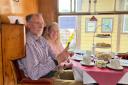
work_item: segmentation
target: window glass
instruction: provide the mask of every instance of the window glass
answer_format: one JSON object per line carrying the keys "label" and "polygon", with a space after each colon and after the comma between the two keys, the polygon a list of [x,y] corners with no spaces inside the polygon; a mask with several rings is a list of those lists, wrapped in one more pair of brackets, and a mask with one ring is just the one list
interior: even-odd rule
{"label": "window glass", "polygon": [[89,10],[89,6],[88,8],[89,4],[89,0],[59,0],[59,10],[60,14],[62,12],[76,12],[74,13],[79,12],[88,12]]}
{"label": "window glass", "polygon": [[119,11],[128,11],[128,0],[116,0],[116,10]]}
{"label": "window glass", "polygon": [[[108,44],[111,44],[111,48],[109,49],[96,49],[96,51],[103,51],[122,52],[126,52],[128,47],[126,47],[126,45],[128,42],[127,33],[128,35],[128,15],[123,15],[113,14],[97,15],[93,15],[96,16],[97,20],[96,26],[95,27],[95,23],[88,22],[87,24],[86,20],[88,17],[88,19],[92,17],[92,15],[87,15],[83,12],[99,12],[106,11],[106,13],[118,11],[127,11],[128,9],[128,0],[96,0],[97,1],[97,3],[95,5],[93,0],[90,0],[91,2],[91,4],[89,4],[89,0],[57,0],[59,1],[59,9],[58,13],[60,14],[58,17],[58,22],[59,24],[62,43],[66,46],[68,41],[75,41],[75,45],[74,43],[73,46],[79,46],[78,48],[82,49],[83,50],[92,50],[93,41],[94,39],[94,44],[98,43],[102,43],[104,42]],[[93,35],[97,35],[99,34],[106,35],[104,34],[108,33],[112,36],[111,37],[106,39],[104,38],[98,38],[93,36]],[[120,29],[122,30],[123,33],[120,33]],[[74,36],[73,39],[72,38],[71,40],[72,36]],[[66,13],[66,12],[68,12],[67,16]],[[116,38],[119,37],[121,38]],[[96,5],[96,7],[94,6]],[[94,9],[96,8],[96,10]],[[62,11],[62,15],[61,13]],[[80,15],[79,13],[80,11]],[[74,15],[75,13],[75,17]],[[66,14],[63,14],[64,13]],[[122,17],[123,16],[123,19]]]}
{"label": "window glass", "polygon": [[77,23],[76,24],[77,19],[76,21],[77,17],[75,16],[59,16],[59,21],[58,19],[59,23],[61,38],[62,42],[65,47],[69,41],[70,43],[70,48],[73,48],[71,49],[75,48],[76,45],[75,32],[76,27]]}
{"label": "window glass", "polygon": [[59,0],[59,12],[70,12],[71,10],[71,0]]}
{"label": "window glass", "polygon": [[123,33],[128,33],[128,15],[124,15],[123,24]]}

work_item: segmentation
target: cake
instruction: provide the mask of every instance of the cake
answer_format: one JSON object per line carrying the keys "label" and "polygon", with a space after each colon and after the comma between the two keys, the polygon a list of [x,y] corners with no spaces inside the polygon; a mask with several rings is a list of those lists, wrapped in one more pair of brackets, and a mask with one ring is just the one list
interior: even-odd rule
{"label": "cake", "polygon": [[106,62],[103,60],[97,60],[96,62],[96,66],[102,68],[102,67],[106,67]]}
{"label": "cake", "polygon": [[106,43],[96,43],[96,47],[111,47],[111,45]]}
{"label": "cake", "polygon": [[97,34],[96,37],[109,37],[111,35],[109,34]]}
{"label": "cake", "polygon": [[109,53],[100,52],[96,53],[96,56],[98,59],[107,61],[112,58],[111,54]]}

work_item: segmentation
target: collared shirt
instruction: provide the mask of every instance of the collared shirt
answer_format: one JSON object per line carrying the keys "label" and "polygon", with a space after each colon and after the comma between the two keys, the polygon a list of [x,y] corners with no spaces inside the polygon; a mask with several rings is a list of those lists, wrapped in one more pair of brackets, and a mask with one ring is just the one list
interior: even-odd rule
{"label": "collared shirt", "polygon": [[29,31],[26,35],[26,57],[25,57],[22,59],[18,61],[20,68],[21,69],[24,71],[25,75],[33,80],[36,80],[43,76],[44,76],[56,68],[56,66],[52,58],[56,59],[55,58],[55,55],[51,50],[45,39],[42,37],[38,38],[40,39],[36,39],[36,37],[30,32]]}

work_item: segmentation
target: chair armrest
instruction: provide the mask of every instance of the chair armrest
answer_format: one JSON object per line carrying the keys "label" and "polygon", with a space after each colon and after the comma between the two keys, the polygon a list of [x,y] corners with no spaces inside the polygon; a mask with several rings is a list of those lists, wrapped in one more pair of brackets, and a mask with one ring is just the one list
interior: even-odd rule
{"label": "chair armrest", "polygon": [[38,80],[32,80],[28,78],[23,78],[25,79],[22,79],[20,83],[24,84],[28,83],[26,84],[34,84],[38,85],[39,84],[44,85],[42,84],[47,85],[53,85],[54,81],[54,79],[52,78],[42,78]]}

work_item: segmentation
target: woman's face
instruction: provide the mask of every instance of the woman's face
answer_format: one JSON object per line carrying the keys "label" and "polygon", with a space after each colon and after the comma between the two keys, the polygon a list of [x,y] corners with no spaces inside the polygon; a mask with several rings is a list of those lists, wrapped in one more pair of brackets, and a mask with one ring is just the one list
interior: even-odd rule
{"label": "woman's face", "polygon": [[59,31],[58,26],[55,25],[51,27],[50,32],[50,38],[53,40],[57,40],[59,36]]}

